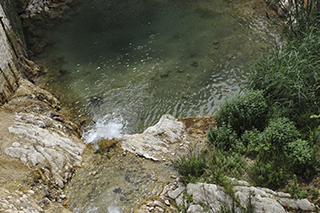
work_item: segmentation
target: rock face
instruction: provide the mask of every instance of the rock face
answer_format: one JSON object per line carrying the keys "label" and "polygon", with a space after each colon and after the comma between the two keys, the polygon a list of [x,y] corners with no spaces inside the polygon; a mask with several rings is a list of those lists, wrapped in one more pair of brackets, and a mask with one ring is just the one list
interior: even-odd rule
{"label": "rock face", "polygon": [[[175,205],[189,213],[210,212],[231,211],[234,202],[234,212],[240,213],[249,206],[249,195],[251,195],[251,202],[254,212],[259,213],[283,213],[288,212],[284,207],[290,207],[290,209],[299,212],[316,212],[315,206],[306,199],[291,199],[290,194],[279,192],[278,193],[270,189],[250,186],[247,182],[243,181],[239,182],[234,182],[235,200],[229,195],[224,192],[222,187],[212,184],[203,183],[189,184],[184,186],[177,177],[176,181],[165,186],[158,199],[148,201],[139,208],[136,212],[143,213],[153,212],[154,208],[163,209],[158,212],[177,212]],[[237,183],[245,184],[247,186],[237,186]]]}
{"label": "rock face", "polygon": [[11,146],[4,149],[5,154],[20,159],[22,162],[31,167],[40,167],[47,179],[52,181],[60,187],[62,188],[72,174],[74,166],[80,166],[82,161],[81,155],[85,147],[86,146],[78,141],[74,141],[67,137],[67,135],[63,132],[61,122],[57,121],[52,118],[45,115],[38,115],[34,113],[19,113],[15,115],[15,121],[13,125],[8,128],[9,131],[15,139]]}
{"label": "rock face", "polygon": [[166,161],[171,159],[176,158],[179,153],[185,152],[188,148],[190,144],[186,139],[186,135],[185,128],[184,124],[177,119],[170,115],[163,115],[157,124],[153,126],[147,128],[142,134],[124,135],[122,139],[122,148],[125,150],[155,161]]}
{"label": "rock face", "polygon": [[65,182],[70,178],[73,171],[73,166],[80,166],[82,161],[81,155],[84,150],[85,146],[80,139],[81,133],[79,129],[75,125],[62,115],[58,113],[55,109],[60,107],[59,102],[49,93],[35,86],[27,80],[21,80],[19,88],[9,102],[3,106],[3,110],[0,115],[0,118],[3,117],[9,118],[10,123],[7,118],[7,131],[3,131],[2,143],[0,147],[5,154],[18,159],[30,167],[37,167],[42,171],[46,180],[63,188]]}
{"label": "rock face", "polygon": [[5,15],[4,11],[1,5],[0,6],[0,16],[4,18],[1,19],[2,23],[0,26],[0,81],[0,105],[7,101],[9,97],[13,94],[18,87],[18,79],[19,75],[18,71],[16,67],[16,64],[13,59],[15,57],[10,45],[6,32],[3,26],[7,29],[6,30],[10,30],[11,28],[8,20]]}

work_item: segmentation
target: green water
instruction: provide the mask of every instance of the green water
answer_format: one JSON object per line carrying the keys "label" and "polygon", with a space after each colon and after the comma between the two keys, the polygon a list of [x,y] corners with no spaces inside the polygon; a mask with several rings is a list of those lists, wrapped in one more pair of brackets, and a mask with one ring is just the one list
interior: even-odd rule
{"label": "green water", "polygon": [[[84,126],[84,140],[88,143],[104,138],[120,137],[126,133],[142,132],[147,126],[155,124],[162,114],[169,113],[177,117],[187,117],[199,115],[212,115],[224,99],[232,97],[239,92],[248,74],[248,65],[252,58],[258,57],[267,48],[279,42],[277,34],[269,24],[263,11],[261,17],[249,0],[95,0],[82,0],[71,19],[47,32],[54,44],[45,48],[44,52],[33,57],[43,65],[45,72],[40,78],[39,82],[44,81],[47,88],[63,102],[64,108],[77,120],[84,118],[95,120],[94,124]],[[139,207],[144,200],[157,195],[167,181],[172,181],[171,174],[176,173],[169,164],[157,163],[129,154],[124,156],[119,147],[112,151],[112,156],[88,153],[84,155],[83,167],[76,169],[74,176],[66,187],[69,206],[74,212],[130,212]]]}
{"label": "green water", "polygon": [[267,23],[264,17],[254,14],[252,8],[243,6],[247,1],[204,0],[200,1],[174,0],[124,0],[120,1],[94,0],[83,0],[76,13],[70,20],[54,28],[48,34],[55,40],[55,44],[35,58],[48,67],[48,73],[44,77],[48,87],[65,105],[68,110],[79,117],[92,117],[96,124],[85,127],[84,138],[89,142],[102,138],[120,137],[125,133],[139,132],[158,121],[161,115],[168,113],[180,118],[201,115],[212,115],[222,101],[238,93],[248,74],[248,64],[252,58],[260,55],[267,46],[277,42],[277,35]]}

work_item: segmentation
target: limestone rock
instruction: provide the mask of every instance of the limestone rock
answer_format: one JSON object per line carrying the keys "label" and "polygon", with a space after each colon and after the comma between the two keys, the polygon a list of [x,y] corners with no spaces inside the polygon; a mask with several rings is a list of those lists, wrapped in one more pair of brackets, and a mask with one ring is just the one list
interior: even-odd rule
{"label": "limestone rock", "polygon": [[[16,141],[10,146],[4,149],[5,154],[19,159],[28,166],[33,167],[48,168],[50,173],[48,179],[56,184],[60,187],[63,187],[65,182],[71,177],[73,166],[81,166],[82,159],[81,155],[84,150],[85,145],[79,141],[71,140],[61,129],[61,124],[49,117],[42,115],[37,115],[33,113],[17,113],[14,124],[8,128],[9,132],[17,136],[14,137]],[[18,144],[22,145],[17,146]]]}
{"label": "limestone rock", "polygon": [[157,124],[146,129],[142,134],[124,135],[122,139],[122,148],[125,150],[156,161],[169,160],[173,158],[178,154],[184,152],[187,148],[187,144],[184,124],[177,119],[172,116],[167,114],[162,116]]}
{"label": "limestone rock", "polygon": [[[217,212],[221,210],[221,206],[232,206],[232,201],[233,203],[231,196],[227,194],[218,186],[214,184],[198,183],[194,184],[188,184],[187,187],[187,193],[193,195],[193,201],[192,203],[196,204],[200,202],[205,203],[210,206],[210,208],[213,212]],[[241,209],[238,207],[236,207],[235,212],[241,212]],[[191,211],[186,211],[192,213],[194,213],[198,211],[189,210]]]}

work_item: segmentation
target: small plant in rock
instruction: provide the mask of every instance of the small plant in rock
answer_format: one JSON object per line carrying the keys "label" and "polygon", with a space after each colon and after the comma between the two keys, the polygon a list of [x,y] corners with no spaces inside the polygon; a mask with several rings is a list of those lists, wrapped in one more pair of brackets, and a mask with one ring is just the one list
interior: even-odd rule
{"label": "small plant in rock", "polygon": [[312,196],[311,199],[313,202],[318,199],[319,195],[319,193],[318,189],[312,188],[309,192],[310,195]]}
{"label": "small plant in rock", "polygon": [[252,203],[252,199],[255,195],[255,192],[251,190],[249,192],[248,199],[246,207],[242,212],[247,213],[253,213],[255,209],[253,204]]}
{"label": "small plant in rock", "polygon": [[193,183],[197,181],[204,173],[206,166],[206,159],[205,161],[206,152],[204,152],[200,154],[190,153],[187,157],[181,156],[180,158],[176,163],[175,161],[175,166],[180,174],[181,175],[183,176],[183,180],[186,184],[189,183]]}
{"label": "small plant in rock", "polygon": [[286,192],[287,190],[294,199],[299,199],[306,198],[308,196],[308,192],[305,190],[300,190],[302,189],[298,186],[297,182],[297,178],[295,174],[293,177],[292,183],[291,181],[286,187]]}

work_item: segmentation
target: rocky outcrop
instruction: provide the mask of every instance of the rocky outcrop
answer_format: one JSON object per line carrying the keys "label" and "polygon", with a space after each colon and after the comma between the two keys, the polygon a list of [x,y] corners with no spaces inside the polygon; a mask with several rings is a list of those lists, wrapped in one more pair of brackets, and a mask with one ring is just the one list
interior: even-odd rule
{"label": "rocky outcrop", "polygon": [[[0,169],[0,182],[4,180],[3,189],[4,193],[0,194],[0,201],[6,200],[0,207],[1,212],[5,211],[12,212],[23,209],[24,212],[58,212],[69,212],[59,204],[65,199],[61,189],[67,181],[71,178],[75,167],[81,166],[82,159],[81,155],[86,147],[81,139],[81,132],[77,126],[56,110],[60,108],[60,102],[48,92],[36,86],[25,79],[19,79],[19,87],[10,100],[1,107],[0,114],[0,163],[3,169]],[[13,192],[9,185],[15,186]],[[31,189],[34,193],[28,193]]]}
{"label": "rocky outcrop", "polygon": [[180,178],[177,178],[176,181],[165,186],[159,197],[159,199],[149,200],[136,211],[136,213],[163,212],[178,212],[176,206],[188,213],[210,212],[231,211],[234,204],[234,212],[240,213],[251,206],[253,212],[260,213],[272,213],[277,212],[277,213],[294,211],[299,212],[316,212],[317,210],[315,206],[306,199],[292,199],[289,193],[276,192],[270,189],[250,186],[246,181],[234,182],[235,198],[224,192],[223,187],[214,184],[200,183],[193,184],[191,183],[185,186],[180,182]]}
{"label": "rocky outcrop", "polygon": [[188,149],[190,144],[186,139],[186,135],[185,128],[184,124],[177,119],[172,116],[167,114],[162,116],[157,124],[153,126],[147,128],[142,134],[124,135],[122,139],[122,148],[125,150],[155,161],[166,161],[175,158]]}
{"label": "rocky outcrop", "polygon": [[22,42],[16,37],[11,28],[10,23],[0,4],[0,16],[2,16],[0,31],[0,149],[0,212],[71,212],[61,205],[66,197],[62,190],[65,184],[70,178],[74,172],[74,168],[81,166],[82,160],[81,156],[84,150],[85,146],[81,139],[81,132],[79,128],[63,115],[59,113],[60,103],[52,94],[38,87],[31,82],[30,78],[36,75],[40,72],[40,67],[26,58],[24,47],[20,46]]}
{"label": "rocky outcrop", "polygon": [[3,9],[0,4],[0,17],[2,17],[0,21],[1,21],[0,28],[0,54],[1,52],[0,61],[0,105],[2,104],[9,99],[9,98],[15,91],[18,87],[18,80],[19,74],[18,70],[14,61],[15,56],[13,53],[12,46],[11,46],[9,41],[8,40],[8,34],[7,30],[11,29],[9,22],[9,21],[6,17]]}

